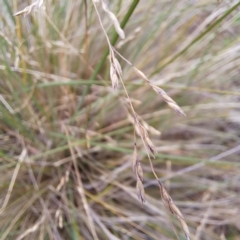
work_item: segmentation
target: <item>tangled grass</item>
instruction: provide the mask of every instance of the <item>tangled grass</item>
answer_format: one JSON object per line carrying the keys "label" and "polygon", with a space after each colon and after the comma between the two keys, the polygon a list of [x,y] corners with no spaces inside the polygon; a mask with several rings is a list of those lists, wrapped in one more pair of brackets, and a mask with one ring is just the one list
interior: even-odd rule
{"label": "tangled grass", "polygon": [[[174,1],[129,1],[125,0],[113,1],[37,1],[28,6],[26,1],[2,1],[0,35],[1,62],[0,67],[0,154],[1,158],[0,211],[0,239],[187,239],[238,239],[240,235],[239,216],[239,154],[240,150],[239,89],[239,1],[192,1],[188,0]],[[171,108],[181,115],[188,115],[182,117],[173,112]]]}

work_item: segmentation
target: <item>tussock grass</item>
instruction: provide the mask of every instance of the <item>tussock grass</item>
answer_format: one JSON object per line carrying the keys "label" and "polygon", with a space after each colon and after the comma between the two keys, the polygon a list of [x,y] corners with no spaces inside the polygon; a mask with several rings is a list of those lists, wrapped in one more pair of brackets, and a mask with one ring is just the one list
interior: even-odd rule
{"label": "tussock grass", "polygon": [[[240,134],[239,111],[239,1],[155,1],[106,1],[106,5],[96,3],[96,9],[91,1],[43,1],[32,2],[30,9],[25,1],[2,1],[0,32],[0,168],[1,173],[0,196],[0,239],[181,239],[185,239],[188,232],[182,214],[188,226],[191,239],[239,239],[238,211]],[[188,116],[183,118],[170,110],[168,106],[177,112]],[[123,37],[123,30],[126,35],[125,39],[118,38],[118,34]],[[27,15],[15,17],[15,13]],[[177,205],[172,205],[171,197]],[[169,214],[169,209],[175,216]]]}

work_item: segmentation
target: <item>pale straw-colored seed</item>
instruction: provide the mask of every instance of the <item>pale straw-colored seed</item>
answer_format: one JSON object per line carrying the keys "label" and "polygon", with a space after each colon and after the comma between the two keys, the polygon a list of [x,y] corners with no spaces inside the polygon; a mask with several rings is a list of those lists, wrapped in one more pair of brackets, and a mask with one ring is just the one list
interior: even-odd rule
{"label": "pale straw-colored seed", "polygon": [[119,76],[120,77],[122,77],[122,69],[120,64],[118,60],[118,59],[113,56],[113,63],[117,73]]}
{"label": "pale straw-colored seed", "polygon": [[136,132],[140,137],[142,133],[140,129],[139,124],[136,124],[135,127]]}
{"label": "pale straw-colored seed", "polygon": [[137,175],[137,176],[141,181],[142,183],[143,181],[143,172],[140,161],[137,161],[136,171]]}
{"label": "pale straw-colored seed", "polygon": [[138,134],[138,135],[142,136],[143,140],[144,139],[148,137],[148,134],[146,128],[138,121],[137,120],[136,131]]}
{"label": "pale straw-colored seed", "polygon": [[137,188],[137,193],[138,197],[142,204],[145,202],[145,193],[143,185],[140,179],[137,180],[136,190]]}
{"label": "pale straw-colored seed", "polygon": [[150,83],[150,82],[144,73],[136,68],[137,67],[133,67],[134,70],[137,75],[141,78],[149,83]]}
{"label": "pale straw-colored seed", "polygon": [[123,39],[125,38],[125,34],[123,30],[120,25],[119,20],[118,22],[117,18],[114,13],[111,12],[108,7],[104,0],[101,0],[103,10],[107,13],[109,17],[112,21],[114,25],[115,29],[119,36]]}
{"label": "pale straw-colored seed", "polygon": [[155,155],[157,152],[155,147],[151,141],[147,136],[145,140],[147,145],[147,146],[153,157],[155,157]]}
{"label": "pale straw-colored seed", "polygon": [[164,205],[167,206],[172,213],[172,214],[176,216],[179,221],[187,239],[190,240],[190,235],[188,227],[184,219],[182,214],[175,204],[174,203],[172,199],[169,195],[165,189],[162,185],[163,184],[159,183],[160,189],[160,191]]}
{"label": "pale straw-colored seed", "polygon": [[116,72],[116,70],[113,65],[114,64],[110,64],[110,78],[112,83],[112,87],[114,90],[117,89],[119,81],[118,76]]}
{"label": "pale straw-colored seed", "polygon": [[168,206],[169,209],[172,213],[173,215],[174,213],[172,206],[171,206],[173,203],[172,199],[167,192],[163,186],[161,189],[161,194],[164,205]]}
{"label": "pale straw-colored seed", "polygon": [[137,147],[135,142],[134,146],[134,150],[132,158],[132,169],[135,174],[136,172],[137,163],[138,159],[137,152]]}
{"label": "pale straw-colored seed", "polygon": [[160,95],[163,99],[169,106],[171,108],[180,115],[185,116],[187,115],[183,112],[183,111],[177,104],[170,96],[168,96],[166,92],[160,88],[156,86],[152,86],[153,90]]}
{"label": "pale straw-colored seed", "polygon": [[175,204],[174,204],[172,200],[170,203],[169,201],[169,207],[171,212],[177,216],[179,216],[177,217],[183,219],[183,215],[182,214]]}
{"label": "pale straw-colored seed", "polygon": [[143,121],[142,120],[142,124],[145,129],[149,132],[154,135],[159,136],[161,135],[161,132],[148,124],[147,122]]}
{"label": "pale straw-colored seed", "polygon": [[180,115],[185,116],[186,116],[186,115],[180,107],[175,103],[173,103],[169,102],[168,104],[174,111]]}
{"label": "pale straw-colored seed", "polygon": [[163,95],[167,95],[167,93],[162,89],[154,85],[153,86],[153,90],[157,93]]}
{"label": "pale straw-colored seed", "polygon": [[116,89],[118,87],[119,79],[123,78],[122,77],[122,71],[121,66],[119,62],[115,56],[114,57],[114,53],[110,48],[110,76],[112,84],[113,89]]}
{"label": "pale straw-colored seed", "polygon": [[190,234],[189,229],[186,223],[183,219],[180,218],[179,221],[181,225],[185,235],[187,239],[188,240],[190,240]]}

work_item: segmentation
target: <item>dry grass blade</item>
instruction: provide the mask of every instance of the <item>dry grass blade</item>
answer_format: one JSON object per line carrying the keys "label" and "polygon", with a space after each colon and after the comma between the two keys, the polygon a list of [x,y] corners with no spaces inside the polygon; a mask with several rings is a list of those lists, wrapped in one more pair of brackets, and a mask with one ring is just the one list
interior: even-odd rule
{"label": "dry grass blade", "polygon": [[38,0],[34,2],[33,3],[22,10],[14,14],[14,16],[18,16],[23,15],[25,16],[29,14],[34,11],[35,11],[41,7],[43,3],[43,0]]}
{"label": "dry grass blade", "polygon": [[24,148],[21,153],[18,159],[18,162],[13,173],[6,196],[3,202],[3,204],[0,210],[0,215],[4,212],[6,208],[10,198],[11,194],[13,190],[14,185],[16,181],[17,177],[18,174],[21,166],[21,164],[24,160],[27,155],[27,150],[28,149]]}
{"label": "dry grass blade", "polygon": [[17,238],[16,240],[21,240],[25,238],[25,237],[31,233],[33,233],[39,229],[40,225],[44,222],[46,217],[44,216],[46,215],[42,215],[42,217],[31,227],[25,231],[18,237]]}

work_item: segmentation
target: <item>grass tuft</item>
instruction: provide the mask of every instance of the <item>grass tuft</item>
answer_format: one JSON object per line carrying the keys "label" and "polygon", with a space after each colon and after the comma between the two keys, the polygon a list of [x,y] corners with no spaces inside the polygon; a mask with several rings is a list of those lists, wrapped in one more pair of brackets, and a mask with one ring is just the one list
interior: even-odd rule
{"label": "grass tuft", "polygon": [[27,1],[2,1],[0,15],[0,141],[0,240],[9,239],[114,239],[194,239],[199,240],[238,239],[240,235],[238,219],[238,212],[240,134],[239,105],[239,44],[240,22],[239,10],[240,4],[238,0],[228,1],[155,1],[124,0],[110,1],[97,0],[59,1],[33,1],[29,6]]}

